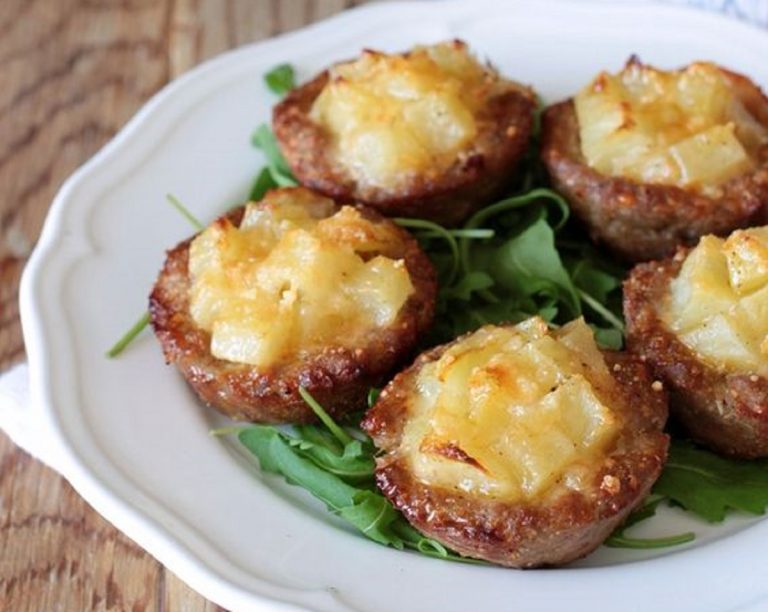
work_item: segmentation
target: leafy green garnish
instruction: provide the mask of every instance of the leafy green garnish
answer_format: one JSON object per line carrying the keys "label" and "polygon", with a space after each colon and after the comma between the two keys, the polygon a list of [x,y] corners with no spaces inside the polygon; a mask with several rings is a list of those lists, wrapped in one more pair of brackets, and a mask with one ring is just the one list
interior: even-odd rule
{"label": "leafy green garnish", "polygon": [[577,292],[582,302],[588,306],[602,318],[606,322],[613,326],[614,330],[623,334],[625,330],[624,324],[620,317],[613,313],[598,300],[582,289],[577,289]]}
{"label": "leafy green garnish", "polygon": [[264,167],[259,173],[253,183],[249,196],[249,201],[254,202],[260,201],[268,191],[279,186],[274,180],[268,167]]}
{"label": "leafy green garnish", "polygon": [[[431,221],[422,219],[400,218],[395,218],[394,221],[399,225],[406,228],[414,230],[426,230],[426,233],[421,235],[422,240],[430,240],[437,238],[443,241],[449,250],[450,256],[450,263],[445,276],[441,279],[443,284],[449,286],[453,283],[459,270],[460,262],[460,256],[458,242],[452,233],[440,225]],[[417,238],[420,235],[416,233]]]}
{"label": "leafy green garnish", "polygon": [[[106,356],[110,358],[116,357],[125,350],[150,322],[150,315],[147,311],[141,317],[107,352]],[[196,230],[201,231],[205,228],[203,225],[178,198],[171,194],[167,194],[166,199],[181,215],[185,217]]]}
{"label": "leafy green garnish", "polygon": [[166,197],[167,201],[183,216],[184,216],[197,231],[202,231],[204,227],[203,223],[199,221],[179,199],[172,194],[167,194]]}
{"label": "leafy green garnish", "polygon": [[616,530],[604,543],[607,547],[641,549],[654,549],[675,546],[691,542],[695,539],[695,534],[691,532],[671,536],[656,538],[634,538],[624,535],[630,527],[655,515],[657,507],[665,498],[661,496],[654,496],[641,507],[630,515],[621,527]]}
{"label": "leafy green garnish", "polygon": [[302,398],[318,417],[332,435],[343,445],[351,444],[355,439],[334,422],[330,416],[316,400],[303,387],[299,387],[299,392]]}
{"label": "leafy green garnish", "polygon": [[710,522],[722,522],[730,510],[738,510],[756,515],[763,515],[768,507],[768,460],[744,461],[724,458],[696,447],[688,441],[672,440],[669,457],[661,476],[653,488],[654,493],[665,496],[673,503]]}
{"label": "leafy green garnish", "polygon": [[107,351],[106,356],[110,358],[117,357],[148,325],[150,321],[150,316],[149,312],[145,312],[127,332]]}
{"label": "leafy green garnish", "polygon": [[425,537],[412,527],[382,494],[376,490],[373,479],[375,450],[370,440],[358,431],[356,436],[352,436],[333,420],[308,392],[301,388],[301,395],[321,420],[323,426],[305,425],[283,430],[273,426],[256,425],[241,429],[237,438],[258,460],[263,471],[281,475],[291,484],[300,486],[325,503],[329,510],[356,528],[365,536],[378,543],[399,549],[410,548],[429,556],[469,563],[482,563],[459,555],[448,550],[440,543]]}
{"label": "leafy green garnish", "polygon": [[624,525],[613,534],[605,544],[609,546],[636,548],[654,548],[682,544],[694,539],[694,534],[688,533],[670,537],[646,540],[626,537],[624,532],[631,526],[654,515],[659,503],[664,502],[678,506],[712,523],[723,522],[730,511],[741,511],[756,515],[763,515],[768,507],[768,460],[755,460],[749,461],[724,458],[697,447],[689,441],[672,439],[668,460],[659,479],[655,484],[651,501],[631,515]]}
{"label": "leafy green garnish", "polygon": [[277,66],[264,75],[264,80],[269,89],[276,95],[281,96],[287,93],[295,87],[295,72],[292,65],[285,63]]}
{"label": "leafy green garnish", "polygon": [[539,188],[505,199],[477,212],[460,229],[447,229],[432,222],[419,219],[395,219],[399,224],[413,231],[437,269],[440,282],[435,330],[428,343],[445,342],[487,323],[516,322],[537,314],[554,325],[562,324],[583,314],[594,328],[598,343],[610,348],[620,348],[623,341],[623,322],[621,315],[620,285],[624,270],[602,265],[584,239],[572,241],[571,249],[560,247],[561,240],[568,240],[569,209],[561,197],[550,189]]}
{"label": "leafy green garnish", "polygon": [[278,146],[273,133],[267,124],[262,124],[256,129],[252,135],[251,140],[252,145],[262,151],[266,158],[268,171],[272,180],[277,186],[286,187],[296,186],[298,183],[293,175]]}
{"label": "leafy green garnish", "polygon": [[380,396],[381,390],[376,388],[370,388],[367,398],[367,404],[368,408],[372,408]]}

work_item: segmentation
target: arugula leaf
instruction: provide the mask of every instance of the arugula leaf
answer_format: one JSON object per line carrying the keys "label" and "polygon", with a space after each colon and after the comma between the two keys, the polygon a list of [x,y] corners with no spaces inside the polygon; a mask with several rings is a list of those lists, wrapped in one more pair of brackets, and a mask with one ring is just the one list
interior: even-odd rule
{"label": "arugula leaf", "polygon": [[444,286],[450,286],[454,281],[459,270],[460,260],[459,248],[458,243],[452,233],[440,225],[431,221],[423,219],[399,218],[393,220],[399,225],[406,228],[427,230],[443,240],[448,247],[450,252],[451,258],[447,275],[443,280]]}
{"label": "arugula leaf", "polygon": [[654,538],[633,538],[624,535],[624,530],[610,536],[604,543],[605,546],[612,548],[647,549],[652,549],[665,548],[682,545],[691,542],[695,540],[695,534],[691,532],[686,532],[681,534],[670,536]]}
{"label": "arugula leaf", "polygon": [[359,440],[354,440],[345,446],[341,452],[333,443],[319,436],[317,426],[295,426],[299,441],[287,440],[290,444],[298,446],[304,456],[310,459],[320,468],[344,479],[349,482],[372,482],[375,465],[373,447],[370,442],[366,444]]}
{"label": "arugula leaf", "polygon": [[579,259],[573,268],[570,273],[574,285],[578,288],[592,296],[594,299],[604,304],[608,299],[610,294],[621,287],[621,279],[599,268],[594,262],[589,259]]}
{"label": "arugula leaf", "polygon": [[337,476],[323,469],[302,455],[301,450],[292,444],[288,435],[271,426],[253,426],[240,431],[238,438],[243,445],[258,458],[261,467],[264,471],[284,476],[288,482],[306,489],[319,499],[323,501],[330,510],[338,512],[343,508],[354,504],[354,497],[358,489]]}
{"label": "arugula leaf", "polygon": [[272,177],[269,167],[264,167],[259,173],[253,183],[249,196],[249,201],[253,202],[257,202],[261,200],[267,192],[279,186],[277,183]]}
{"label": "arugula leaf", "polygon": [[127,332],[107,351],[106,356],[110,358],[114,358],[121,354],[125,349],[150,323],[150,316],[149,312],[145,312]]}
{"label": "arugula leaf", "polygon": [[276,66],[264,75],[264,80],[269,89],[276,95],[281,96],[287,93],[295,87],[295,72],[292,65],[286,63]]}
{"label": "arugula leaf", "polygon": [[593,297],[585,291],[579,289],[577,292],[580,300],[598,314],[618,332],[623,335],[625,328],[624,323],[620,316],[618,316],[612,312],[598,300]]}
{"label": "arugula leaf", "polygon": [[620,548],[645,549],[664,548],[688,543],[695,539],[695,534],[688,532],[682,534],[657,538],[633,538],[625,535],[626,530],[640,522],[655,516],[658,505],[667,498],[661,496],[653,498],[640,508],[632,513],[620,527],[616,529],[613,533],[603,544],[609,547]]}
{"label": "arugula leaf", "polygon": [[325,410],[305,390],[304,395],[314,403],[313,409],[328,417],[323,426],[308,425],[294,426],[292,435],[273,426],[254,425],[238,431],[238,439],[259,461],[262,470],[283,476],[288,483],[300,486],[325,503],[329,509],[355,527],[364,535],[373,541],[399,549],[410,548],[429,556],[468,563],[484,563],[471,559],[467,559],[446,549],[442,544],[426,537],[410,526],[385,497],[375,490],[372,479],[375,449],[368,439],[360,440],[353,438],[344,445],[343,452],[339,452],[340,444],[338,432],[343,431],[340,426],[332,421]]}
{"label": "arugula leaf", "polygon": [[488,289],[494,286],[494,280],[487,272],[477,271],[474,270],[461,277],[457,283],[450,287],[446,288],[442,296],[447,299],[454,299],[466,301],[470,301],[475,293]]}
{"label": "arugula leaf", "polygon": [[546,188],[538,188],[503,200],[478,211],[459,229],[447,229],[422,219],[397,219],[400,224],[412,230],[437,269],[440,280],[436,322],[427,344],[445,342],[485,324],[514,323],[537,314],[552,324],[561,324],[584,314],[595,331],[597,341],[604,347],[619,349],[623,343],[623,324],[620,289],[624,271],[602,260],[584,237],[568,241],[565,237],[574,229],[567,225],[570,211],[562,197]]}
{"label": "arugula leaf", "polygon": [[561,229],[570,217],[570,210],[564,199],[557,193],[549,189],[540,187],[500,201],[477,211],[464,225],[464,229],[470,229],[487,226],[490,219],[515,210],[542,203],[549,205],[548,212],[548,218],[555,230]]}
{"label": "arugula leaf", "polygon": [[609,329],[597,327],[592,325],[596,342],[603,348],[613,350],[620,350],[623,346],[623,334],[621,330],[609,328]]}
{"label": "arugula leaf", "polygon": [[555,247],[554,232],[542,213],[537,220],[518,235],[509,239],[487,258],[487,271],[501,287],[517,295],[530,296],[541,294],[558,298],[569,310],[570,319],[581,314],[580,302],[572,282]]}
{"label": "arugula leaf", "polygon": [[367,398],[367,405],[369,409],[375,404],[379,397],[382,389],[373,388],[373,386],[369,391]]}
{"label": "arugula leaf", "polygon": [[398,549],[404,549],[405,543],[393,526],[399,521],[403,519],[386,498],[379,494],[363,490],[356,493],[353,499],[353,504],[340,509],[340,516],[355,526],[367,537],[381,544],[390,545]]}
{"label": "arugula leaf", "polygon": [[[150,316],[149,312],[145,312],[134,324],[106,353],[107,358],[114,358],[121,354],[138,336],[150,323]],[[204,228],[203,224],[188,210],[178,198],[171,194],[167,194],[166,199],[180,214],[186,218],[197,231],[202,231]]]}
{"label": "arugula leaf", "polygon": [[278,146],[275,138],[271,130],[267,124],[261,124],[253,133],[251,139],[252,145],[263,152],[267,161],[267,168],[274,183],[279,186],[296,186],[298,183],[293,175]]}
{"label": "arugula leaf", "polygon": [[350,435],[341,427],[337,425],[325,410],[312,396],[305,388],[300,386],[299,393],[304,401],[313,411],[330,433],[342,444],[346,446],[354,441],[354,438]]}
{"label": "arugula leaf", "polygon": [[757,515],[764,514],[768,505],[768,460],[743,461],[723,458],[696,447],[688,441],[672,440],[669,457],[661,476],[653,488],[654,493],[668,497],[670,501],[712,523],[722,522],[730,510],[738,510]]}
{"label": "arugula leaf", "polygon": [[183,203],[175,196],[169,193],[166,196],[167,201],[198,231],[202,231],[204,227],[203,223],[197,219]]}

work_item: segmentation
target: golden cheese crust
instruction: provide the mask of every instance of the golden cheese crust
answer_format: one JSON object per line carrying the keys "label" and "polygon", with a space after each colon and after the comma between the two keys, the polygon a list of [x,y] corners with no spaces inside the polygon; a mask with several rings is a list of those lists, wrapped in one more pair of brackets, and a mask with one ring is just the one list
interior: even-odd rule
{"label": "golden cheese crust", "polygon": [[501,196],[514,178],[516,166],[527,150],[533,125],[535,97],[532,91],[514,84],[485,101],[477,117],[477,135],[470,149],[459,153],[455,161],[446,171],[422,171],[413,175],[404,183],[388,188],[364,184],[354,179],[346,169],[333,158],[329,138],[321,127],[310,118],[310,109],[330,79],[326,71],[289,93],[273,110],[273,129],[281,150],[294,174],[302,184],[339,201],[357,201],[377,209],[384,215],[425,218],[446,225],[458,224],[484,205]]}
{"label": "golden cheese crust", "polygon": [[665,382],[670,392],[670,412],[685,428],[694,440],[722,454],[747,459],[768,456],[768,380],[762,376],[720,371],[704,362],[675,335],[662,321],[659,308],[669,293],[670,283],[678,274],[689,249],[680,248],[674,257],[639,265],[634,268],[624,285],[624,310],[627,326],[627,347],[646,361]]}
{"label": "golden cheese crust", "polygon": [[[164,266],[150,295],[149,307],[153,329],[162,346],[166,362],[174,364],[202,400],[232,418],[245,421],[271,423],[303,423],[315,421],[314,414],[299,395],[299,387],[304,387],[336,417],[362,407],[371,386],[381,385],[396,367],[409,357],[421,336],[431,324],[436,296],[436,277],[431,263],[415,241],[408,233],[369,209],[359,206],[359,210],[371,223],[387,223],[401,236],[405,245],[402,256],[414,289],[392,324],[369,335],[366,344],[349,348],[330,346],[319,348],[310,354],[276,366],[261,368],[218,359],[210,354],[210,333],[198,328],[190,314],[189,238],[169,251]],[[241,207],[225,216],[238,227],[245,210]]]}
{"label": "golden cheese crust", "polygon": [[[669,185],[639,183],[624,177],[613,177],[599,173],[586,163],[581,148],[578,123],[573,101],[569,100],[548,107],[543,116],[541,156],[554,186],[569,202],[573,211],[587,227],[593,239],[628,261],[644,261],[672,255],[679,244],[692,245],[704,234],[724,235],[735,229],[765,222],[768,204],[768,150],[763,149],[753,170],[726,182],[720,186],[721,197],[710,197],[696,191]],[[723,70],[739,100],[757,121],[768,128],[768,100],[756,85],[744,76]]]}
{"label": "golden cheese crust", "polygon": [[476,497],[461,491],[428,485],[415,477],[401,448],[405,424],[410,417],[409,397],[416,393],[415,384],[422,366],[438,359],[454,342],[433,349],[421,355],[412,366],[401,373],[385,388],[375,406],[367,413],[362,426],[383,453],[377,460],[376,478],[379,488],[419,531],[464,555],[515,568],[524,568],[560,565],[585,556],[598,547],[644,498],[659,475],[667,456],[668,438],[662,431],[667,416],[666,395],[663,390],[653,390],[649,370],[637,359],[626,353],[604,352],[606,362],[618,385],[621,396],[612,408],[620,413],[624,424],[616,442],[604,457],[587,488],[580,491],[560,487],[557,492],[535,501],[508,502],[498,499]]}

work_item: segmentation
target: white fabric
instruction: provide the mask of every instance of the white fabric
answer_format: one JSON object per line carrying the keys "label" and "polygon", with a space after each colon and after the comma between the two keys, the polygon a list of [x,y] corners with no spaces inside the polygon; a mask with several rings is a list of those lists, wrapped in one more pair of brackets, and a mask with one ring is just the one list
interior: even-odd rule
{"label": "white fabric", "polygon": [[[28,374],[27,364],[21,364],[0,375],[0,429],[4,430],[16,444],[34,456],[54,468],[62,463],[57,458],[54,451],[45,443],[46,437],[42,420],[30,404]],[[665,0],[671,4],[688,5],[709,10],[715,10],[768,28],[768,0]],[[623,2],[640,2],[649,0],[611,0]]]}
{"label": "white fabric", "polygon": [[0,428],[19,446],[33,456],[54,468],[59,464],[50,447],[44,443],[47,439],[41,417],[35,413],[30,401],[28,370],[27,364],[23,363],[15,366],[0,376]]}

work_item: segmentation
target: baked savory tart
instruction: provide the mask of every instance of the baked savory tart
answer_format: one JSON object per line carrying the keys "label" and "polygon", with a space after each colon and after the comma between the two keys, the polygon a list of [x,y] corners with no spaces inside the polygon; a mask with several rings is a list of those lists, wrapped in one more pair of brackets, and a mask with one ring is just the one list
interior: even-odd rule
{"label": "baked savory tart", "polygon": [[768,292],[768,226],[734,231],[727,239],[705,235],[694,249],[681,248],[674,257],[637,266],[625,284],[624,303],[629,348],[643,357],[667,383],[670,393],[670,410],[695,440],[723,454],[745,458],[768,456]]}
{"label": "baked savory tart", "polygon": [[659,475],[667,454],[668,438],[662,431],[667,415],[666,395],[660,383],[653,381],[644,363],[629,354],[598,350],[591,330],[581,318],[553,332],[541,318],[533,318],[515,326],[489,326],[425,353],[386,387],[362,424],[383,454],[377,461],[376,480],[381,490],[417,529],[464,555],[512,567],[530,567],[563,564],[586,555],[598,546],[644,497]]}
{"label": "baked savory tart", "polygon": [[556,189],[563,194],[596,240],[628,260],[639,261],[670,256],[679,244],[693,245],[704,234],[725,235],[732,230],[768,220],[765,208],[768,203],[768,100],[750,79],[710,63],[698,62],[676,71],[660,71],[633,58],[618,74],[601,73],[573,98],[547,108],[543,119],[542,156]]}
{"label": "baked savory tart", "polygon": [[478,62],[462,41],[451,41],[392,55],[369,50],[353,61],[337,64],[291,92],[273,111],[273,128],[281,149],[296,178],[303,184],[340,201],[357,201],[375,208],[387,216],[410,216],[430,219],[445,224],[457,224],[475,210],[500,195],[514,178],[515,166],[528,148],[536,102],[532,90],[502,77],[492,67]]}
{"label": "baked savory tart", "polygon": [[362,407],[370,387],[378,385],[407,358],[432,320],[436,290],[435,271],[411,235],[369,208],[337,205],[331,200],[301,187],[270,191],[262,201],[238,208],[170,251],[150,297],[151,321],[168,363],[174,363],[201,399],[233,418],[259,422],[308,422],[314,415],[298,394],[300,385],[337,415]]}

